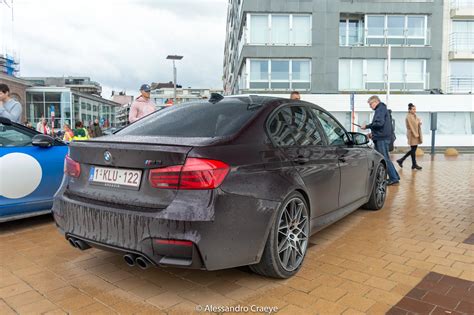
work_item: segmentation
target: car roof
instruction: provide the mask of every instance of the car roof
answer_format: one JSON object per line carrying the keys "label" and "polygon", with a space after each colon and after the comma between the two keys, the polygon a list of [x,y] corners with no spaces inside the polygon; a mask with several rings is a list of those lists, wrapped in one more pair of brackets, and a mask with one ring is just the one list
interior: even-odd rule
{"label": "car roof", "polygon": [[275,96],[258,95],[250,94],[244,95],[233,95],[225,96],[224,99],[229,99],[236,98],[243,102],[249,102],[249,104],[258,105],[264,106],[273,104],[275,105],[279,105],[282,103],[286,104],[291,103],[297,105],[313,106],[321,110],[326,112],[326,110],[320,106],[316,104],[301,100],[292,100],[288,98]]}

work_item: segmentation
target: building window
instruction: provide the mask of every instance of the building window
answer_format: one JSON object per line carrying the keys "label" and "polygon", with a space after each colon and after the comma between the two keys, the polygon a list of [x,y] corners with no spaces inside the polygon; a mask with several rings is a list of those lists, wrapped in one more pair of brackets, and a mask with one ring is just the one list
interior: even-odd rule
{"label": "building window", "polygon": [[395,15],[366,15],[365,19],[366,23],[365,34],[366,32],[365,41],[366,45],[394,45],[398,46],[409,45],[428,45],[427,26],[427,16]]}
{"label": "building window", "polygon": [[250,89],[269,89],[269,71],[268,60],[250,60]]}
{"label": "building window", "polygon": [[271,66],[271,70],[270,74],[271,80],[271,89],[289,89],[290,85],[290,79],[289,60],[271,60],[270,62]]}
{"label": "building window", "polygon": [[250,43],[257,44],[264,44],[268,43],[268,34],[269,30],[268,23],[268,15],[251,15],[250,18]]}
{"label": "building window", "polygon": [[339,36],[340,46],[358,46],[363,45],[363,36],[362,38],[363,30],[363,20],[352,18],[341,18],[340,23]]}
{"label": "building window", "polygon": [[450,51],[474,51],[474,21],[460,20],[452,22],[452,32],[450,35],[449,43],[450,47]]}
{"label": "building window", "polygon": [[289,44],[290,40],[290,15],[271,15],[271,34],[272,44],[279,45]]}
{"label": "building window", "polygon": [[311,45],[311,15],[276,14],[268,14],[264,15],[260,14],[248,14],[248,18],[249,23],[247,33],[249,34],[248,39],[248,44],[261,45],[297,45],[306,46]]}
{"label": "building window", "polygon": [[456,93],[470,93],[474,92],[474,61],[450,61],[450,75],[448,80],[449,86],[449,92]]}
{"label": "building window", "polygon": [[363,90],[363,59],[340,59],[339,64],[339,90]]}
{"label": "building window", "polygon": [[366,19],[366,23],[367,27],[366,32],[367,34],[366,39],[366,43],[369,45],[380,45],[384,44],[385,26],[385,16],[367,16]]}
{"label": "building window", "polygon": [[312,40],[311,39],[312,34],[311,33],[311,15],[292,15],[292,26],[291,30],[292,38],[291,44],[296,45],[311,45]]}
{"label": "building window", "polygon": [[[339,59],[339,90],[343,91],[366,90],[385,90],[387,78],[387,61],[384,59],[370,59],[366,60],[360,59]],[[417,91],[427,89],[426,82],[427,82],[426,67],[426,61],[421,59],[391,59],[390,86],[391,90],[410,91]]]}
{"label": "building window", "polygon": [[244,81],[245,73],[242,77],[241,87],[245,87],[249,89],[263,90],[267,89],[276,90],[309,90],[311,85],[311,77],[310,70],[311,64],[310,60],[275,59],[253,59],[248,62],[247,73],[250,73],[250,79],[248,83]]}
{"label": "building window", "polygon": [[302,61],[300,60],[292,60],[292,89],[297,90],[309,90],[310,88],[311,77],[310,76],[310,61],[306,60]]}

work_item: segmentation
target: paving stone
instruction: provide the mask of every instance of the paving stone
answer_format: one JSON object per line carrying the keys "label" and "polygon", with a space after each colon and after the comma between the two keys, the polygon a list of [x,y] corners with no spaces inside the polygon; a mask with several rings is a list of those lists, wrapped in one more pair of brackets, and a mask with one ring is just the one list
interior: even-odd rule
{"label": "paving stone", "polygon": [[174,268],[152,268],[145,270],[127,267],[120,255],[93,249],[81,252],[72,248],[58,232],[50,217],[40,217],[2,224],[0,235],[0,310],[1,315],[23,311],[56,314],[128,313],[185,314],[195,311],[196,306],[209,304],[232,305],[269,304],[278,306],[280,314],[385,314],[406,314],[417,311],[438,314],[474,313],[474,269],[474,225],[472,221],[472,198],[464,192],[473,184],[466,175],[473,172],[474,155],[464,155],[449,161],[438,155],[432,162],[430,157],[421,157],[419,161],[424,167],[423,172],[415,173],[401,171],[401,184],[397,187],[388,187],[388,195],[385,207],[377,212],[359,210],[311,237],[311,244],[300,272],[293,278],[284,280],[270,279],[255,275],[242,268],[212,272]]}

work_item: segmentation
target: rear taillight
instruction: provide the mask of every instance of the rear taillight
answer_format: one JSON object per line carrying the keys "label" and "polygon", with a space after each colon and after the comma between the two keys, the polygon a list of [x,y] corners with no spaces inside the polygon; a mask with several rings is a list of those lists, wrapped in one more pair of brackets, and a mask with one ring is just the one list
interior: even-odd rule
{"label": "rear taillight", "polygon": [[150,170],[149,181],[152,187],[157,188],[190,190],[197,189],[213,189],[218,187],[223,181],[230,169],[228,165],[221,161],[196,158],[188,158],[183,166],[173,166],[157,169]]}
{"label": "rear taillight", "polygon": [[76,177],[76,178],[80,176],[81,170],[80,163],[77,162],[70,158],[69,155],[66,155],[65,160],[64,169],[64,173],[72,177]]}

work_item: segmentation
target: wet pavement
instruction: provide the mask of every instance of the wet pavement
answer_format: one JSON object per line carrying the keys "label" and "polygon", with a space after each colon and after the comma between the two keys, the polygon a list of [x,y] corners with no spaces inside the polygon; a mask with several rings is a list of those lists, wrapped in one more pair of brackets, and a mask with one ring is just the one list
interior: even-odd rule
{"label": "wet pavement", "polygon": [[51,217],[47,216],[0,224],[0,314],[31,313],[65,314],[135,313],[164,314],[186,314],[197,311],[205,312],[211,310],[223,312],[230,310],[252,312],[278,310],[278,314],[404,314],[411,312],[439,314],[474,313],[474,235],[474,155],[465,155],[455,158],[437,156],[433,162],[428,156],[418,159],[423,171],[412,171],[408,162],[400,171],[401,185],[389,187],[389,194],[384,208],[377,212],[360,210],[313,236],[302,268],[295,278],[284,280],[270,279],[255,275],[243,268],[211,272],[169,268],[154,268],[143,270],[127,266],[121,256],[93,249],[82,252],[72,247],[57,231]]}

